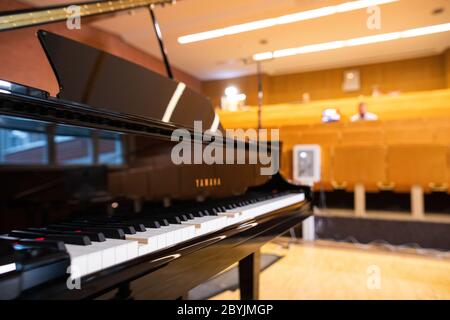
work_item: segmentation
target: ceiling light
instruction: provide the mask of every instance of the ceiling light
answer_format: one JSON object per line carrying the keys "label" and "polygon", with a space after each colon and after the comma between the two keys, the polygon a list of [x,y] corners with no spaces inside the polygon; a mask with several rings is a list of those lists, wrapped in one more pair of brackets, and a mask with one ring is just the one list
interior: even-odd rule
{"label": "ceiling light", "polygon": [[324,7],[316,9],[285,15],[277,17],[254,21],[222,28],[212,30],[188,35],[182,36],[177,39],[180,44],[186,44],[220,37],[261,29],[286,24],[332,15],[338,13],[346,12],[383,4],[395,2],[400,0],[356,0],[337,5]]}
{"label": "ceiling light", "polygon": [[382,34],[371,36],[357,38],[351,39],[346,41],[346,46],[356,46],[369,44],[382,42],[394,40],[398,39],[402,36],[400,32],[394,32],[392,33]]}
{"label": "ceiling light", "polygon": [[346,47],[357,46],[383,42],[407,38],[422,36],[444,32],[450,31],[450,23],[424,27],[406,30],[401,32],[395,32],[351,39],[303,46],[295,48],[290,48],[268,52],[258,53],[252,56],[254,61],[259,61],[295,55],[336,49]]}
{"label": "ceiling light", "polygon": [[273,53],[271,52],[263,52],[265,53],[260,53],[253,55],[253,60],[257,61],[268,60],[273,58]]}
{"label": "ceiling light", "polygon": [[412,29],[405,31],[402,33],[402,37],[405,38],[421,36],[437,33],[449,31],[450,29],[450,23],[446,23],[446,24],[437,25],[419,28]]}
{"label": "ceiling light", "polygon": [[380,5],[392,2],[394,1],[387,1],[389,0],[381,1],[362,0],[360,1],[352,1],[340,4],[335,6],[337,12],[346,12],[361,9],[367,8],[373,6]]}
{"label": "ceiling light", "polygon": [[234,86],[230,86],[226,88],[224,92],[225,94],[225,96],[234,96],[238,94],[239,93],[238,89]]}

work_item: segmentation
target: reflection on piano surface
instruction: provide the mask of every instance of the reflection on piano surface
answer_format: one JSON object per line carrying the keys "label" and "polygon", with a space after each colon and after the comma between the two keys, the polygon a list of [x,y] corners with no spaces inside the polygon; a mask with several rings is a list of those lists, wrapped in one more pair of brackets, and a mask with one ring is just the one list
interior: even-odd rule
{"label": "reflection on piano surface", "polygon": [[[176,128],[184,128],[192,132],[192,121],[201,120],[206,128],[212,127],[217,120],[208,100],[180,84],[112,55],[50,33],[41,31],[39,37],[62,88],[57,98],[43,91],[5,81],[0,82],[0,233],[0,298],[11,299],[154,298],[175,299],[185,295],[189,290],[236,262],[240,262],[242,298],[257,298],[258,269],[258,249],[266,242],[290,229],[309,215],[309,188],[289,185],[280,175],[261,176],[259,164],[208,165],[204,164],[176,165],[171,161],[171,151],[175,143],[169,139]],[[244,145],[246,159],[250,156],[252,141]],[[272,156],[279,151],[275,148],[271,149]],[[213,129],[222,131],[220,124]]]}

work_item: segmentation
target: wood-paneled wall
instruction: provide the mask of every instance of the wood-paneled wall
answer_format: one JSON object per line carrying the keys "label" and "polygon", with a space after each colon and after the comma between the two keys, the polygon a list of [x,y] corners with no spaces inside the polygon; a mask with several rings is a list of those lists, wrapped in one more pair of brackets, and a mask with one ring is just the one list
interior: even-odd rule
{"label": "wood-paneled wall", "polygon": [[447,88],[450,88],[450,48],[449,48],[445,51],[444,56],[444,60],[446,76],[446,82]]}
{"label": "wood-paneled wall", "polygon": [[[231,85],[236,86],[239,90],[247,95],[247,104],[252,105],[257,105],[258,101],[258,81],[256,75],[249,76],[237,78],[226,80],[222,80],[204,81],[202,84],[202,89],[203,93],[207,95],[211,99],[214,106],[219,106],[223,95],[226,88]],[[270,103],[268,91],[270,87],[270,76],[263,74],[263,90],[265,94],[263,99],[263,103],[266,104]]]}
{"label": "wood-paneled wall", "polygon": [[[345,98],[363,95],[371,95],[375,85],[383,94],[394,91],[409,92],[442,89],[450,87],[450,55],[448,50],[442,54],[433,56],[398,61],[341,68],[310,72],[271,76],[264,75],[264,104],[272,104],[294,102],[300,102],[303,92],[308,92],[313,101],[328,99]],[[203,93],[211,98],[215,106],[220,105],[220,98],[223,94],[225,88],[230,85],[234,85],[247,95],[247,105],[257,105],[257,81],[256,76],[247,76],[245,77],[224,80],[206,81],[202,85]],[[343,72],[350,69],[356,69],[360,71],[361,79],[361,90],[349,94],[342,91]]]}

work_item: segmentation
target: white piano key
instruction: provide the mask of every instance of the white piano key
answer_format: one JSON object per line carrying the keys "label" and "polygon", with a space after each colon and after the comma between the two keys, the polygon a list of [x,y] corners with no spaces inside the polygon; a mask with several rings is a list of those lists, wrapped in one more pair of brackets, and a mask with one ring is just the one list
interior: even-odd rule
{"label": "white piano key", "polygon": [[167,246],[168,246],[172,245],[181,241],[182,237],[182,230],[179,230],[176,228],[171,224],[167,225],[169,226],[161,226],[160,230],[167,234],[168,239],[167,240]]}
{"label": "white piano key", "polygon": [[230,209],[225,212],[230,213],[239,213],[247,219],[251,219],[260,215],[274,211],[291,205],[300,202],[304,201],[304,194],[290,194],[278,197],[244,206],[238,208]]}
{"label": "white piano key", "polygon": [[126,235],[126,239],[131,239],[139,241],[141,241],[141,243],[151,244],[155,244],[157,249],[161,249],[167,247],[168,245],[167,238],[167,234],[170,233],[165,230],[161,228],[147,228],[145,232],[139,232],[133,235]]}
{"label": "white piano key", "polygon": [[69,276],[73,279],[81,277],[87,274],[88,273],[88,269],[87,256],[79,250],[72,249],[71,250],[70,245],[66,245],[66,248],[71,260],[71,276]]}
{"label": "white piano key", "polygon": [[116,258],[115,248],[110,246],[107,241],[103,242],[92,242],[92,243],[90,247],[97,249],[101,252],[102,260],[102,269],[106,268],[115,264]]}
{"label": "white piano key", "polygon": [[114,239],[107,238],[105,242],[104,241],[105,244],[115,248],[116,254],[116,264],[119,263],[138,257],[138,242],[134,240],[130,240]]}
{"label": "white piano key", "polygon": [[138,232],[132,235],[127,235],[125,240],[107,238],[105,242],[92,242],[90,246],[66,245],[67,250],[71,258],[71,266],[82,276],[101,270],[116,264],[121,263],[152,252],[166,248],[174,244],[189,240],[198,236],[202,235],[222,229],[230,225],[243,222],[290,205],[304,201],[304,194],[290,194],[240,207],[228,210],[215,216],[210,216],[198,217],[185,221],[180,224],[172,224],[158,228],[147,228],[145,232]]}
{"label": "white piano key", "polygon": [[154,246],[156,249],[164,244],[165,246],[165,235],[159,232],[152,232],[152,230],[157,230],[155,229],[147,229],[147,231],[143,232],[137,232],[136,234],[130,235],[126,235],[126,239],[129,240],[133,240],[137,241],[141,244],[149,245],[152,247]]}
{"label": "white piano key", "polygon": [[183,221],[182,224],[191,225],[195,226],[197,234],[204,234],[209,232],[216,231],[225,226],[226,218],[227,217],[221,216],[206,216],[202,217],[197,217],[193,219],[187,221]]}
{"label": "white piano key", "polygon": [[168,226],[163,228],[169,228],[165,230],[168,230],[173,231],[175,235],[174,238],[175,239],[174,243],[177,243],[191,239],[195,234],[195,227],[191,225],[179,224],[171,224]]}
{"label": "white piano key", "polygon": [[138,255],[141,256],[147,254],[151,252],[150,245],[148,244],[139,243],[138,246]]}
{"label": "white piano key", "polygon": [[[102,258],[101,251],[95,249],[88,246],[80,246],[67,244],[66,248],[71,258],[72,263],[70,264],[75,266],[80,269],[81,276],[98,271],[102,269]],[[85,261],[79,262],[76,261],[83,259],[79,257],[83,257]],[[74,257],[75,263],[73,263],[72,257]]]}
{"label": "white piano key", "polygon": [[167,226],[162,226],[158,229],[160,229],[160,233],[161,231],[166,237],[166,247],[173,245],[175,241],[175,235],[173,231]]}
{"label": "white piano key", "polygon": [[259,206],[252,208],[248,210],[244,210],[243,214],[246,214],[254,217],[270,212],[286,207],[290,206],[297,203],[304,201],[304,194],[290,194],[285,196],[273,199]]}

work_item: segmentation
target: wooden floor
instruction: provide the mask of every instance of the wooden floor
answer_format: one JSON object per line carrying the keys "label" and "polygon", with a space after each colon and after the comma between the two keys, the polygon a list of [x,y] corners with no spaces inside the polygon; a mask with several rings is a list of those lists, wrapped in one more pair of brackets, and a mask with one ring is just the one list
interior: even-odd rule
{"label": "wooden floor", "polygon": [[[270,243],[263,248],[263,252],[279,254],[284,257],[261,273],[260,294],[260,299],[450,299],[450,254],[441,254],[435,255],[432,251],[422,255],[411,251],[393,252],[387,249],[373,248],[361,248],[356,245],[322,241],[317,241],[311,244],[291,244],[288,249],[274,243]],[[239,291],[225,291],[214,297],[213,300],[230,299],[239,299]]]}

